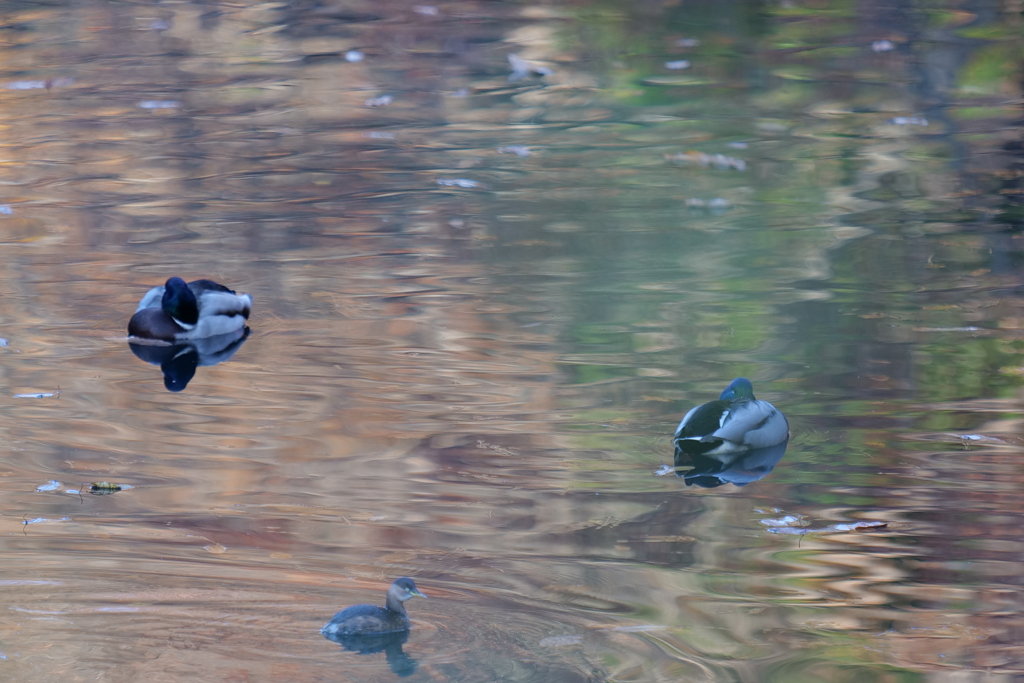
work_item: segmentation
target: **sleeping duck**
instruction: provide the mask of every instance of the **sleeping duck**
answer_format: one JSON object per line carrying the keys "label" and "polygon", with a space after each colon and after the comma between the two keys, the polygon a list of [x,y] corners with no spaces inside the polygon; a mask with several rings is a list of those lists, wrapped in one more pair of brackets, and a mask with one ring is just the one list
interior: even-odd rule
{"label": "sleeping duck", "polygon": [[193,340],[231,333],[245,327],[251,308],[251,296],[247,294],[238,294],[224,286],[210,280],[202,279],[187,283],[179,277],[172,277],[162,286],[153,288],[143,297],[128,324],[128,334],[133,337],[176,342]]}
{"label": "sleeping duck", "polygon": [[784,415],[768,402],[755,399],[751,382],[746,378],[740,377],[732,381],[721,394],[719,400],[706,403],[690,410],[678,426],[674,438],[677,449],[686,453],[719,458],[778,445],[789,439],[789,425]]}

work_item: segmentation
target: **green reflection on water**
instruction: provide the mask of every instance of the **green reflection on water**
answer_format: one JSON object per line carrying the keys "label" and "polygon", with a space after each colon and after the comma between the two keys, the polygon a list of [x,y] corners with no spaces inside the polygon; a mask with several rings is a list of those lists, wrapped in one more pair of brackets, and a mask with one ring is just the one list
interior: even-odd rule
{"label": "green reflection on water", "polygon": [[[937,3],[889,14],[863,3],[627,3],[606,1],[559,6],[447,4],[437,10],[293,3],[210,9],[179,2],[155,29],[157,7],[84,3],[61,13],[30,5],[6,34],[4,208],[3,336],[9,395],[61,385],[60,403],[11,399],[3,472],[9,521],[45,515],[68,522],[17,526],[3,546],[12,577],[47,575],[56,588],[6,591],[19,619],[4,647],[19,680],[89,680],[121,666],[179,681],[284,676],[369,680],[385,670],[310,640],[333,607],[377,596],[383,578],[410,573],[444,597],[420,609],[410,645],[422,679],[455,680],[917,680],[957,667],[1017,676],[1019,651],[1001,635],[1018,624],[1021,350],[1021,241],[1018,17]],[[188,268],[255,292],[254,337],[232,362],[201,370],[183,401],[164,394],[157,375],[111,344],[143,288]],[[652,472],[671,459],[671,434],[680,417],[741,374],[788,414],[795,436],[771,475],[746,486],[701,490]],[[768,534],[760,519],[798,513],[817,524],[885,519],[886,533],[796,537]],[[49,479],[138,481],[138,487],[101,501],[46,496],[34,488]],[[514,50],[552,65],[554,74],[510,84],[505,54]],[[545,636],[583,633],[571,649],[545,649]],[[119,602],[140,614],[109,621],[107,608]],[[138,107],[151,96],[179,103],[163,111]],[[530,146],[528,156],[496,152],[510,143]],[[452,177],[480,183],[474,187],[436,184]],[[393,92],[387,108],[365,102]],[[975,432],[998,442],[961,441]]]}

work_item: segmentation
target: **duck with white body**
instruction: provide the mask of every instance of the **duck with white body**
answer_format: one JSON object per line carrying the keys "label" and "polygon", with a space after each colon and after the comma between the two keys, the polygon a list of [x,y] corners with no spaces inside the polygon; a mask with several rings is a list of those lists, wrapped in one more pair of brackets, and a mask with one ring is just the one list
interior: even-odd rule
{"label": "duck with white body", "polygon": [[211,280],[201,279],[187,283],[179,277],[172,277],[162,286],[153,288],[144,295],[128,325],[128,334],[135,338],[175,342],[182,342],[229,334],[245,327],[252,307],[252,297],[247,294],[237,294],[232,290]]}
{"label": "duck with white body", "polygon": [[785,416],[769,402],[755,399],[751,381],[742,377],[732,381],[721,394],[718,400],[706,403],[689,410],[677,428],[673,439],[677,449],[688,454],[719,458],[730,457],[753,450],[768,448],[785,442],[789,437],[789,425]]}

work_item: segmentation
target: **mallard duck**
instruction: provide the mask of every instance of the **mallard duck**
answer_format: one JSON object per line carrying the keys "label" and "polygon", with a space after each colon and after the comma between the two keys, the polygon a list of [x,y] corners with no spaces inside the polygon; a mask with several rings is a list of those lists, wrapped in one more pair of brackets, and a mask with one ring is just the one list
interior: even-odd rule
{"label": "mallard duck", "polygon": [[674,438],[677,449],[686,453],[715,457],[731,455],[778,445],[789,438],[788,422],[784,415],[768,402],[755,399],[751,382],[746,378],[741,377],[733,380],[720,395],[719,400],[706,403],[690,410],[685,416],[677,428]]}
{"label": "mallard duck", "polygon": [[134,337],[175,342],[187,341],[231,333],[244,327],[250,313],[252,300],[249,294],[238,294],[224,286],[210,280],[202,279],[187,283],[179,277],[171,277],[163,286],[153,288],[143,297],[128,324],[128,334]]}
{"label": "mallard duck", "polygon": [[339,612],[320,630],[324,636],[339,635],[364,635],[390,633],[410,629],[410,622],[403,603],[415,596],[427,597],[418,591],[412,578],[402,577],[393,582],[387,593],[385,608],[367,604],[351,606]]}

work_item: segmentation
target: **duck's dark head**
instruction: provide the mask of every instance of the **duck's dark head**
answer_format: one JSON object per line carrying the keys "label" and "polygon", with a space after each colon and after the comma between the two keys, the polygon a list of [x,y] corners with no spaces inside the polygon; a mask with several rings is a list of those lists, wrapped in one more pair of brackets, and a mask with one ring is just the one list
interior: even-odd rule
{"label": "duck's dark head", "polygon": [[752,384],[748,378],[740,377],[733,380],[720,395],[720,400],[727,400],[731,401],[747,399],[748,400],[754,400],[754,396]]}
{"label": "duck's dark head", "polygon": [[415,596],[426,597],[425,595],[419,592],[414,582],[411,578],[403,577],[396,580],[389,591],[389,593],[394,593],[397,598],[403,602]]}
{"label": "duck's dark head", "polygon": [[199,321],[198,304],[195,296],[184,280],[178,277],[171,277],[166,282],[161,304],[161,308],[179,322],[189,326],[194,325]]}

